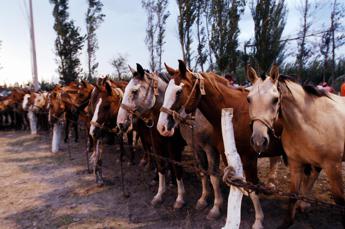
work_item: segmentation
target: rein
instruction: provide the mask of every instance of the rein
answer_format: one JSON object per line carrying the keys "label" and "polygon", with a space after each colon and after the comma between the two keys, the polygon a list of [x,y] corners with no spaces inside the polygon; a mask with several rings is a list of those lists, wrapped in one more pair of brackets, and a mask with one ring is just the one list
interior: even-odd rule
{"label": "rein", "polygon": [[118,127],[117,126],[114,128],[110,128],[106,127],[103,123],[102,125],[95,121],[90,121],[90,124],[102,130],[104,130],[111,133],[118,133],[119,131]]}

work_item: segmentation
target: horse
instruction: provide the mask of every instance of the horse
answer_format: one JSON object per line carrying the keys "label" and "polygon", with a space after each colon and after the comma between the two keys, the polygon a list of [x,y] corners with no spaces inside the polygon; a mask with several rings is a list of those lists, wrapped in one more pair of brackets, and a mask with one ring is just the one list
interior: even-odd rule
{"label": "horse", "polygon": [[150,149],[153,154],[152,157],[155,160],[157,167],[159,179],[159,186],[156,194],[151,201],[151,205],[155,206],[159,204],[163,201],[163,195],[166,190],[165,176],[167,165],[172,169],[172,175],[176,177],[177,189],[178,194],[174,204],[174,209],[179,209],[183,207],[185,203],[184,197],[185,193],[185,190],[182,178],[182,167],[179,165],[174,163],[170,163],[161,158],[162,157],[179,162],[181,162],[182,152],[186,144],[179,131],[176,131],[174,135],[170,137],[164,137],[160,135],[155,127],[158,120],[159,111],[162,105],[164,92],[168,81],[165,75],[153,73],[149,73],[143,69],[141,65],[137,63],[137,70],[130,68],[133,74],[132,78],[125,89],[124,96],[117,119],[117,124],[121,131],[125,132],[130,125],[131,119],[139,119],[135,126],[141,140],[144,140],[143,144],[147,151]]}
{"label": "horse", "polygon": [[[99,149],[100,140],[107,134],[118,134],[119,132],[117,128],[116,121],[117,116],[123,96],[123,89],[128,82],[118,82],[112,81],[106,78],[104,78],[99,80],[99,81],[95,88],[93,89],[88,108],[93,111],[93,115],[90,124],[89,134],[92,136],[94,142],[96,142],[96,147],[91,157],[91,160],[96,178],[96,183],[100,185],[104,185],[104,180],[102,174],[102,157],[101,152]],[[122,154],[124,150],[123,143],[123,138],[122,134],[119,134],[120,146],[121,148],[120,163],[122,163]]]}
{"label": "horse", "polygon": [[[42,92],[38,93],[36,92],[32,92],[29,94],[25,94],[23,99],[22,106],[23,110],[28,113],[28,116],[34,126],[31,126],[32,130],[32,134],[36,132],[36,125],[40,127],[43,130],[49,130],[47,110],[48,102],[48,92]],[[38,124],[37,122],[38,119]]]}
{"label": "horse", "polygon": [[[227,164],[224,152],[224,147],[221,133],[221,112],[223,108],[231,107],[235,110],[233,120],[236,146],[240,155],[243,164],[246,180],[255,184],[259,183],[257,172],[257,161],[258,157],[257,153],[251,148],[250,143],[251,130],[249,124],[249,120],[248,105],[246,99],[248,92],[247,90],[228,86],[228,81],[214,73],[195,73],[188,69],[183,61],[179,60],[179,67],[177,70],[172,68],[165,64],[166,69],[173,78],[170,81],[167,90],[165,100],[170,100],[170,110],[179,113],[182,109],[188,114],[194,112],[198,108],[211,124],[215,130],[212,138],[216,144],[218,152],[220,152],[223,162]],[[264,216],[262,210],[257,194],[253,191],[250,196],[253,202],[255,210],[255,221],[252,228],[263,228],[262,224]],[[284,153],[280,140],[274,138],[268,150],[258,155],[262,157],[282,156]],[[168,115],[170,121],[165,120],[163,124],[168,132],[174,128],[173,124],[168,125],[169,122],[175,123],[175,119]],[[168,93],[171,97],[167,97]]]}
{"label": "horse", "polygon": [[[272,139],[268,132],[274,132],[274,124],[277,120],[281,122],[283,128],[281,139],[283,146],[288,158],[289,169],[291,176],[290,192],[298,194],[300,193],[305,194],[305,190],[301,186],[303,172],[310,164],[313,168],[312,177],[309,181],[309,189],[311,189],[322,168],[328,177],[334,199],[337,204],[345,206],[345,202],[342,177],[342,163],[345,159],[344,149],[345,143],[345,100],[341,97],[309,85],[302,86],[294,81],[291,77],[283,76],[279,74],[279,66],[273,65],[271,69],[269,77],[265,78],[258,77],[254,69],[250,67],[248,69],[248,76],[253,86],[247,97],[249,105],[249,113],[253,126],[253,131],[251,137],[251,143],[256,151],[259,152],[266,150],[268,144]],[[296,199],[289,199],[288,215],[281,226],[281,228],[286,228],[293,224],[295,218],[296,208]],[[345,228],[345,211],[342,216],[342,223]]]}

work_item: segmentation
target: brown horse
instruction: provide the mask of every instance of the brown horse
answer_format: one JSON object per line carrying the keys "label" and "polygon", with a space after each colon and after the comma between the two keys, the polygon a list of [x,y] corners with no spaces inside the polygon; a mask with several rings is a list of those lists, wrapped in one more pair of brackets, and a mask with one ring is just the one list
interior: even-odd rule
{"label": "brown horse", "polygon": [[[250,120],[248,110],[248,105],[246,99],[248,91],[243,89],[238,89],[228,86],[228,81],[213,73],[193,73],[188,69],[183,61],[179,61],[179,69],[176,70],[166,65],[167,71],[174,77],[169,83],[167,90],[174,90],[175,92],[171,109],[178,112],[182,109],[187,113],[192,113],[198,108],[212,125],[216,129],[213,139],[217,146],[218,151],[221,152],[224,163],[226,163],[224,152],[224,147],[221,133],[221,112],[223,108],[232,107],[234,110],[234,116],[233,120],[236,146],[241,157],[245,174],[247,180],[255,184],[259,182],[257,174],[257,157],[269,157],[283,155],[284,152],[280,141],[274,138],[267,151],[263,152],[259,155],[251,148],[250,143],[251,130],[249,124]],[[256,219],[253,228],[262,228],[263,214],[258,197],[253,191],[250,196],[254,204],[256,215]]]}
{"label": "brown horse", "polygon": [[[105,78],[99,80],[98,85],[93,89],[88,109],[92,112],[93,110],[93,115],[90,124],[91,124],[89,132],[90,136],[92,136],[94,142],[96,142],[96,147],[92,156],[91,155],[91,160],[93,164],[93,167],[96,178],[96,183],[100,185],[104,184],[102,173],[102,157],[101,152],[99,149],[100,140],[107,134],[117,134],[118,132],[116,121],[117,116],[123,96],[123,89],[127,83],[125,82],[116,82]],[[123,141],[123,137],[121,133],[119,137],[120,142],[121,152],[120,159],[122,163]]]}
{"label": "brown horse", "polygon": [[[264,78],[259,78],[254,69],[248,67],[248,76],[254,85],[247,97],[249,104],[250,117],[253,123],[252,143],[257,152],[266,150],[267,144],[273,139],[267,134],[274,129],[273,124],[279,119],[283,126],[283,130],[281,138],[284,149],[288,157],[289,167],[291,178],[291,184],[290,191],[297,194],[301,191],[303,195],[306,190],[300,190],[303,172],[306,166],[312,165],[314,169],[312,179],[309,180],[309,189],[311,189],[321,169],[323,169],[328,177],[332,192],[336,203],[345,206],[345,202],[342,177],[342,161],[345,161],[345,126],[344,122],[345,118],[345,101],[342,97],[323,91],[311,86],[302,86],[295,82],[290,78],[279,75],[279,66],[273,65],[270,73],[270,77]],[[296,210],[296,199],[290,199],[289,206],[289,213],[281,228],[285,228],[293,224]],[[342,218],[343,225],[345,228],[345,212]]]}

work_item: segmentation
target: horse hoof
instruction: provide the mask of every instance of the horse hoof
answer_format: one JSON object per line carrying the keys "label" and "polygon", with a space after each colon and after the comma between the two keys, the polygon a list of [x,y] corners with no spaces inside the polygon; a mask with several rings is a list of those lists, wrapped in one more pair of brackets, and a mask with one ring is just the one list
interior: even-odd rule
{"label": "horse hoof", "polygon": [[215,220],[219,218],[221,214],[219,208],[215,208],[215,207],[211,209],[206,218],[208,219],[206,220]]}
{"label": "horse hoof", "polygon": [[255,222],[252,226],[252,229],[263,229],[264,228],[261,220],[255,220]]}
{"label": "horse hoof", "polygon": [[208,204],[207,203],[206,201],[202,201],[198,200],[195,208],[196,210],[200,211],[206,208]]}
{"label": "horse hoof", "polygon": [[162,203],[162,198],[160,197],[154,197],[151,202],[151,205],[154,207]]}
{"label": "horse hoof", "polygon": [[147,161],[143,159],[141,159],[139,165],[141,167],[145,167],[145,166],[147,163]]}
{"label": "horse hoof", "polygon": [[299,201],[296,205],[297,209],[298,209],[303,213],[305,213],[309,211],[311,207],[311,204],[308,203],[303,201]]}
{"label": "horse hoof", "polygon": [[181,209],[185,204],[185,202],[183,201],[175,201],[174,206],[173,205],[174,209]]}

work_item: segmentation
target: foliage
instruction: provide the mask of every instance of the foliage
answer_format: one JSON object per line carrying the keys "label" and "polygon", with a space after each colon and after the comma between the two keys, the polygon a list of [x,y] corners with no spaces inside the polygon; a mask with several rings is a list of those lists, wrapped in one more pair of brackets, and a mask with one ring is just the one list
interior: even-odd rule
{"label": "foliage", "polygon": [[244,12],[245,2],[244,0],[211,0],[211,21],[212,25],[211,34],[210,46],[214,55],[216,63],[216,67],[219,72],[231,71],[235,72],[237,65],[237,54],[239,29],[238,24],[240,19],[240,15]]}
{"label": "foliage", "polygon": [[101,1],[99,0],[87,0],[88,4],[88,7],[85,20],[86,22],[86,32],[87,30],[86,38],[87,44],[88,66],[88,75],[87,79],[91,80],[94,76],[98,65],[95,54],[97,49],[99,48],[98,46],[98,42],[96,36],[96,31],[104,20],[105,15],[101,13],[103,5]]}
{"label": "foliage", "polygon": [[255,61],[259,67],[259,71],[263,72],[267,72],[273,62],[280,63],[283,61],[283,52],[286,42],[281,42],[281,38],[286,22],[286,11],[285,0],[252,0],[250,5],[252,16],[254,21],[255,33],[254,41],[255,45],[254,55]]}
{"label": "foliage", "polygon": [[111,60],[111,64],[114,68],[116,72],[116,76],[119,80],[123,80],[125,78],[126,74],[128,71],[127,61],[127,57],[126,56],[119,53],[116,57]]}
{"label": "foliage", "polygon": [[71,82],[76,80],[82,70],[81,70],[79,57],[78,57],[83,46],[83,43],[85,39],[85,36],[81,36],[79,27],[74,25],[74,21],[69,19],[68,6],[68,0],[50,0],[50,3],[53,4],[53,15],[55,20],[54,25],[54,29],[57,33],[57,37],[55,41],[55,46],[57,58],[58,65],[58,72],[60,76],[60,81],[62,84]]}
{"label": "foliage", "polygon": [[142,7],[146,10],[147,14],[147,22],[146,35],[145,42],[148,48],[150,59],[149,63],[151,71],[155,71],[157,67],[159,71],[161,70],[162,62],[163,49],[166,29],[165,28],[167,20],[170,15],[170,13],[167,9],[168,4],[168,0],[142,0]]}

